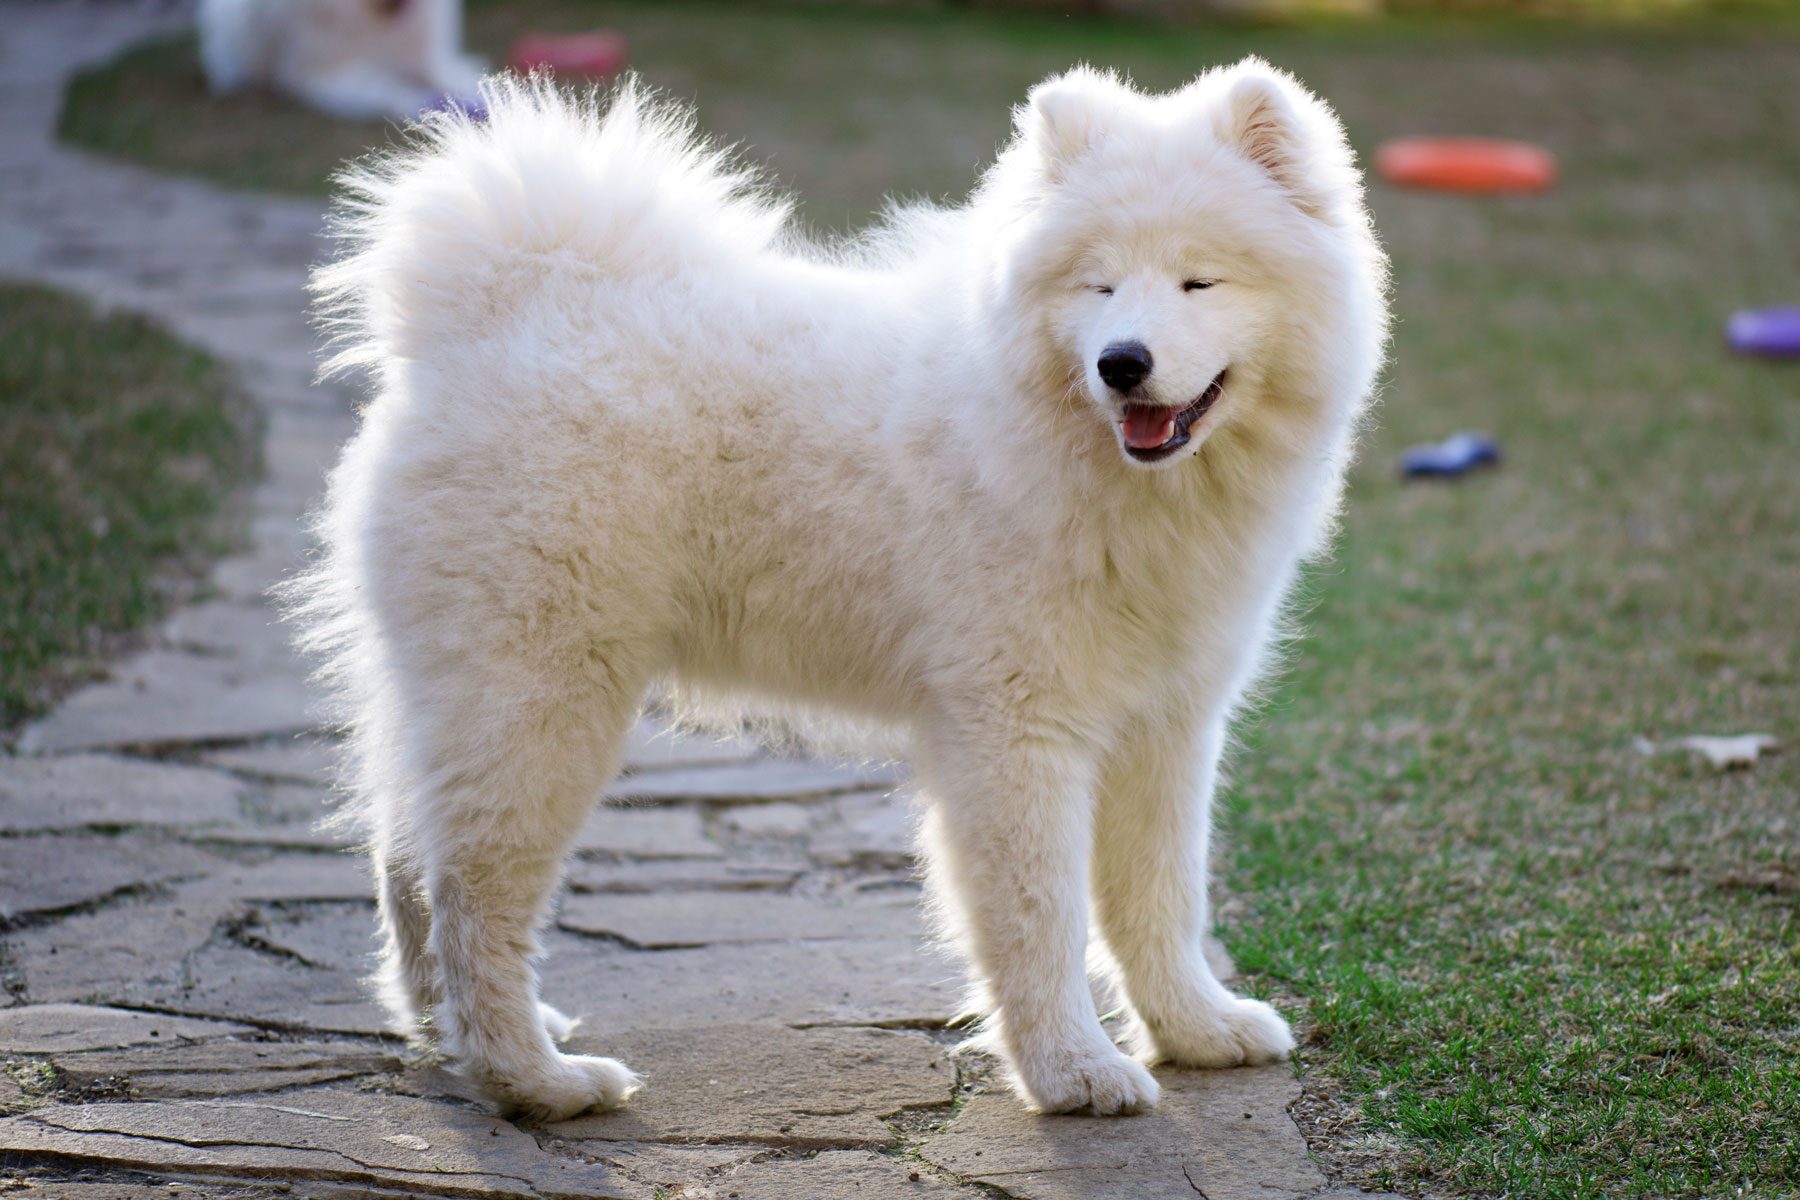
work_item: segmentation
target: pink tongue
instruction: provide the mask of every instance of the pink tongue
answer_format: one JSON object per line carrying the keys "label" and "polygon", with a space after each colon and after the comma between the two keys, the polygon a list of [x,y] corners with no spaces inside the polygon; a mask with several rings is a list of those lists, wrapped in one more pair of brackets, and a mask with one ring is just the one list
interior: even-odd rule
{"label": "pink tongue", "polygon": [[1122,424],[1125,443],[1130,447],[1137,449],[1152,449],[1162,445],[1173,437],[1175,432],[1175,411],[1167,408],[1136,405],[1127,405]]}

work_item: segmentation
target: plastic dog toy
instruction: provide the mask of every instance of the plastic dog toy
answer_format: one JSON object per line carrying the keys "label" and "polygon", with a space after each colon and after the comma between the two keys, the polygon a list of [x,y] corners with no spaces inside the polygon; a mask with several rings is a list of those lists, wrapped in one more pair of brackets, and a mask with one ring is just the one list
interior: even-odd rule
{"label": "plastic dog toy", "polygon": [[509,57],[509,63],[517,72],[529,74],[536,69],[564,75],[595,77],[612,76],[623,70],[627,62],[627,47],[623,35],[609,31],[595,31],[587,33],[562,35],[542,34],[525,35],[516,42]]}
{"label": "plastic dog toy", "polygon": [[1726,337],[1728,345],[1739,354],[1776,358],[1800,358],[1800,306],[1792,306],[1740,311],[1732,315],[1727,324]]}
{"label": "plastic dog toy", "polygon": [[1480,194],[1544,192],[1556,181],[1557,169],[1554,157],[1539,147],[1520,142],[1473,138],[1410,138],[1386,142],[1377,151],[1376,168],[1388,181],[1404,186]]}
{"label": "plastic dog toy", "polygon": [[427,108],[425,113],[438,112],[460,113],[475,123],[485,122],[487,115],[487,110],[483,101],[477,96],[459,96],[446,94],[440,97]]}
{"label": "plastic dog toy", "polygon": [[1409,478],[1460,476],[1478,467],[1498,464],[1501,457],[1499,443],[1488,434],[1471,431],[1461,431],[1440,442],[1414,446],[1403,452],[1400,462],[1402,475]]}

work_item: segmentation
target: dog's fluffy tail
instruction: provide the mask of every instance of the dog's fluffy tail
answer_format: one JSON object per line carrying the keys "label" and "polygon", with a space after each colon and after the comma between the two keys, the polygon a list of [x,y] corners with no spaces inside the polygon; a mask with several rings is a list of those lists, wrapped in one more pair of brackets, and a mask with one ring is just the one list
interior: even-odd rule
{"label": "dog's fluffy tail", "polygon": [[680,274],[687,265],[766,252],[784,238],[792,205],[760,186],[757,177],[695,133],[691,112],[652,100],[634,77],[607,93],[567,94],[547,79],[498,76],[482,83],[485,121],[454,110],[432,114],[412,129],[409,145],[350,168],[338,178],[345,194],[336,209],[334,231],[346,248],[341,258],[315,272],[313,286],[323,321],[335,335],[335,353],[326,371],[412,359],[428,348],[478,335],[506,313],[509,301],[551,269],[571,269],[601,275]]}

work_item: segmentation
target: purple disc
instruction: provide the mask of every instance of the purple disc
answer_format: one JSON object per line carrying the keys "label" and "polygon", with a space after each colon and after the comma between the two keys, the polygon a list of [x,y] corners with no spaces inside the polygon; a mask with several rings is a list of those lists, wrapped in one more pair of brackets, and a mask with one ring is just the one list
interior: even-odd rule
{"label": "purple disc", "polygon": [[1741,311],[1731,316],[1726,329],[1727,343],[1738,353],[1770,357],[1800,357],[1800,305]]}

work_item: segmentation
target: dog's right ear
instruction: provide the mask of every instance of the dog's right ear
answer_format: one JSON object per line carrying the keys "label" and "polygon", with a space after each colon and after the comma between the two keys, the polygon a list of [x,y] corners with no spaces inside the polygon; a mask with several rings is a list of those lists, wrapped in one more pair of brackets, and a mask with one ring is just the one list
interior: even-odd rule
{"label": "dog's right ear", "polygon": [[1048,79],[1031,89],[1026,104],[1015,109],[1015,125],[1022,139],[1036,149],[1051,180],[1060,181],[1070,164],[1102,136],[1101,115],[1108,110],[1104,98],[1119,87],[1117,80],[1087,67],[1079,67]]}

